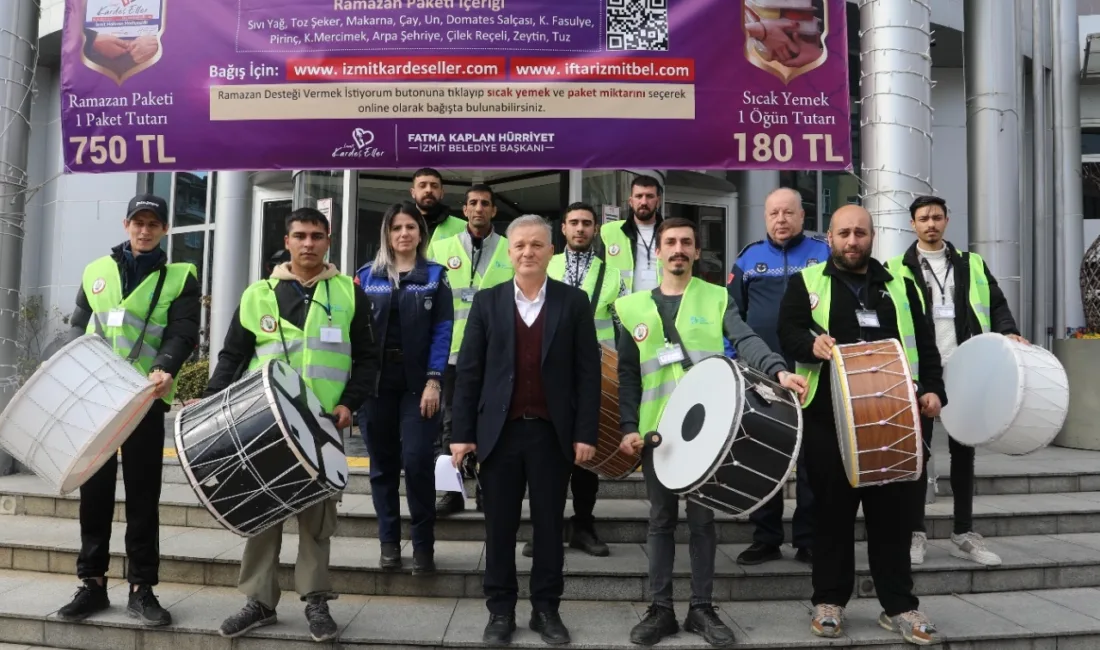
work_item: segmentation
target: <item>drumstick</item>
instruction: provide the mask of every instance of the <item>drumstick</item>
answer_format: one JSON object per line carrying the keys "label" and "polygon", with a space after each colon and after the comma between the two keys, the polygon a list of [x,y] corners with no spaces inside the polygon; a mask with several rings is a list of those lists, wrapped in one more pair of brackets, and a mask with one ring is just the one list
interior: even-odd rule
{"label": "drumstick", "polygon": [[656,431],[650,431],[643,440],[643,446],[653,449],[661,445],[662,439],[661,435]]}

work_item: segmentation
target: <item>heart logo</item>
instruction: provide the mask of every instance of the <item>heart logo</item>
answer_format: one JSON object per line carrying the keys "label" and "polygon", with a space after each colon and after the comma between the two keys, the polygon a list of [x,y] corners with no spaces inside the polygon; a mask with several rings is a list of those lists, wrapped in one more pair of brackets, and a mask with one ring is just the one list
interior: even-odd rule
{"label": "heart logo", "polygon": [[374,138],[373,132],[360,128],[354,129],[352,134],[357,148],[364,149],[373,142]]}

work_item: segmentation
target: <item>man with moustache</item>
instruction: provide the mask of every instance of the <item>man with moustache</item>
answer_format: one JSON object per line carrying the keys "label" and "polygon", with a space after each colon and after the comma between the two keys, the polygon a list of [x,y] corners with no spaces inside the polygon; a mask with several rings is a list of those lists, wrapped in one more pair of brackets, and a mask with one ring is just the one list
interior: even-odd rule
{"label": "man with moustache", "polygon": [[841,455],[834,417],[829,362],[833,345],[890,339],[900,340],[913,371],[921,413],[933,418],[946,402],[940,359],[933,332],[920,311],[920,292],[913,282],[892,274],[871,256],[874,234],[871,215],[859,205],[846,205],[833,214],[828,235],[831,254],[829,261],[806,268],[791,278],[779,312],[779,336],[783,351],[797,362],[796,372],[807,380],[808,390],[804,400],[803,440],[814,501],[813,613],[810,628],[814,635],[830,638],[841,636],[845,608],[855,588],[855,517],[861,504],[866,524],[871,573],[883,612],[878,621],[883,628],[900,633],[907,642],[925,646],[937,641],[937,629],[917,607],[908,554],[912,522],[911,503],[917,489],[923,494],[923,485],[910,481],[854,488],[848,482]]}
{"label": "man with moustache", "polygon": [[[617,333],[613,303],[618,297],[628,294],[619,274],[612,270],[595,252],[592,245],[599,229],[593,206],[578,202],[568,206],[562,220],[561,230],[566,240],[566,250],[551,259],[548,272],[550,278],[584,290],[588,296],[594,315],[598,342],[607,348],[614,349]],[[569,546],[591,555],[603,558],[611,553],[608,545],[599,540],[595,530],[593,513],[597,497],[599,478],[594,472],[580,467],[573,467],[571,479],[574,513],[572,517]],[[522,550],[525,557],[533,557],[533,544],[527,541]]]}
{"label": "man with moustache", "polygon": [[[452,340],[448,367],[444,374],[443,395],[444,409],[436,456],[446,453],[449,448],[452,428],[456,365],[464,334],[466,323],[474,297],[478,291],[492,287],[512,279],[513,271],[508,254],[508,239],[494,232],[492,220],[496,215],[495,196],[490,186],[483,184],[474,184],[466,192],[462,210],[467,219],[460,234],[436,241],[428,250],[429,258],[446,267],[454,302],[454,316]],[[465,510],[465,502],[460,492],[445,492],[436,503],[437,517],[444,517]],[[475,504],[478,511],[482,511],[482,492],[480,483],[475,490]],[[471,476],[474,471],[472,464],[463,469]]]}
{"label": "man with moustache", "polygon": [[[971,337],[986,332],[996,332],[1023,343],[1028,343],[1021,335],[1005,298],[988,266],[978,254],[959,250],[944,239],[949,220],[945,201],[938,197],[921,195],[910,204],[911,225],[919,239],[904,253],[888,261],[887,268],[914,282],[921,291],[925,315],[934,330],[938,348],[944,364],[958,346]],[[953,555],[988,566],[1001,565],[1001,558],[988,548],[982,536],[973,531],[973,500],[975,469],[975,449],[957,442],[949,436],[950,474],[954,505]],[[920,494],[916,527],[912,535],[910,552],[911,564],[922,564],[925,558],[926,530],[924,518],[924,493]],[[930,454],[930,447],[934,424],[933,418],[922,418],[926,459]]]}
{"label": "man with moustache", "polygon": [[619,272],[628,291],[650,291],[660,284],[660,263],[655,251],[656,229],[664,219],[659,212],[663,191],[657,179],[642,174],[632,181],[629,201],[631,214],[625,219],[605,224],[600,230],[601,237],[609,267]]}
{"label": "man with moustache", "polygon": [[430,239],[427,255],[431,258],[431,247],[436,242],[457,235],[466,228],[466,223],[461,219],[452,215],[449,207],[442,203],[444,192],[441,174],[433,168],[421,168],[414,173],[410,193],[416,205],[425,218]]}
{"label": "man with moustache", "polygon": [[[790,276],[829,258],[828,244],[822,240],[803,234],[804,213],[801,194],[792,188],[780,188],[769,194],[765,201],[766,239],[749,244],[741,252],[730,274],[729,293],[739,306],[741,318],[776,352],[782,353],[778,337],[778,318],[779,306]],[[755,527],[752,545],[737,556],[737,564],[756,565],[782,558],[781,547],[784,541],[783,514],[783,493],[779,492],[773,498],[751,514],[750,519]],[[804,453],[800,453],[796,471],[796,505],[792,525],[792,542],[796,550],[795,559],[806,564],[812,563],[812,520],[813,496],[806,473]],[[794,367],[794,359],[786,358],[787,367]]]}
{"label": "man with moustache", "polygon": [[[738,308],[725,289],[692,276],[692,266],[700,256],[695,223],[679,217],[664,220],[656,230],[656,251],[665,270],[659,288],[636,292],[616,300],[615,306],[624,328],[619,344],[618,372],[620,387],[621,448],[626,454],[643,446],[643,436],[656,429],[668,399],[685,373],[703,358],[722,355],[728,337],[740,358],[752,367],[774,378],[783,386],[800,394],[805,391],[805,380],[788,371],[781,356],[773,351],[741,320]],[[649,589],[653,600],[641,622],[632,629],[629,640],[637,645],[653,645],[680,630],[673,608],[674,534],[679,518],[679,496],[660,483],[652,469],[652,449],[643,448],[643,469],[650,508],[647,554],[649,558]],[[689,612],[683,625],[686,631],[699,634],[712,646],[723,647],[735,644],[734,632],[719,618],[712,599],[717,542],[713,509],[689,501],[686,506],[691,564],[691,595]]]}

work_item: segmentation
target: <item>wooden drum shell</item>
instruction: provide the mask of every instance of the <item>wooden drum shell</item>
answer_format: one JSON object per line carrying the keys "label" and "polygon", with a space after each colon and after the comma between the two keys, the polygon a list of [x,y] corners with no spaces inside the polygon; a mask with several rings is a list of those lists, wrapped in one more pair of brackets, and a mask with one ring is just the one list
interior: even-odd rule
{"label": "wooden drum shell", "polygon": [[601,345],[602,354],[601,369],[601,399],[596,452],[592,460],[578,465],[608,479],[621,479],[630,476],[641,465],[641,451],[639,450],[629,456],[625,455],[618,449],[623,436],[620,427],[618,365],[618,356],[616,351],[606,346]]}

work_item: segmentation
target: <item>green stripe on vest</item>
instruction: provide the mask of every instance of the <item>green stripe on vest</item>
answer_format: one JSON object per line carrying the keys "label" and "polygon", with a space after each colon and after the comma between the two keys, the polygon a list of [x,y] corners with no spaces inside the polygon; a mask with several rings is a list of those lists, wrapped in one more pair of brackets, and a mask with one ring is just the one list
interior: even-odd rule
{"label": "green stripe on vest", "polygon": [[454,236],[434,244],[432,260],[446,267],[448,281],[452,290],[454,306],[454,319],[449,363],[454,364],[457,358],[472,302],[463,300],[462,295],[464,289],[473,288],[477,290],[487,289],[513,279],[514,273],[508,253],[508,240],[504,237],[500,237],[491,257],[484,277],[473,271],[472,262],[463,245],[460,237]]}
{"label": "green stripe on vest", "polygon": [[[633,292],[633,279],[635,266],[634,255],[634,247],[629,238],[623,231],[626,220],[620,220],[604,224],[600,229],[601,238],[604,245],[606,261],[610,269],[614,269],[619,272],[628,292]],[[660,282],[663,265],[658,259],[658,282]]]}
{"label": "green stripe on vest", "polygon": [[447,239],[463,232],[467,226],[467,221],[454,216],[448,216],[445,220],[438,225],[434,231],[426,251],[425,257],[428,259],[433,259],[433,248],[437,242]]}
{"label": "green stripe on vest", "polygon": [[[976,316],[983,333],[991,331],[991,309],[990,288],[985,269],[984,260],[976,253],[959,252],[959,255],[967,257],[970,270],[969,276],[968,297],[969,304]],[[886,266],[892,273],[899,269],[902,277],[916,282],[916,278],[909,267],[904,264],[904,255],[898,255],[887,261]],[[922,312],[927,312],[927,307],[924,302],[923,292],[919,292],[921,296]]]}
{"label": "green stripe on vest", "polygon": [[[597,337],[601,344],[608,345],[613,345],[614,339],[614,330],[611,307],[619,295],[620,283],[620,276],[609,268],[604,274],[603,283],[594,314]],[[596,288],[595,284],[599,274],[600,267],[603,263],[598,257],[594,257],[582,283],[582,288],[591,299]],[[551,260],[547,272],[549,277],[558,281],[563,281],[566,273],[566,257],[565,252],[554,256]]]}

